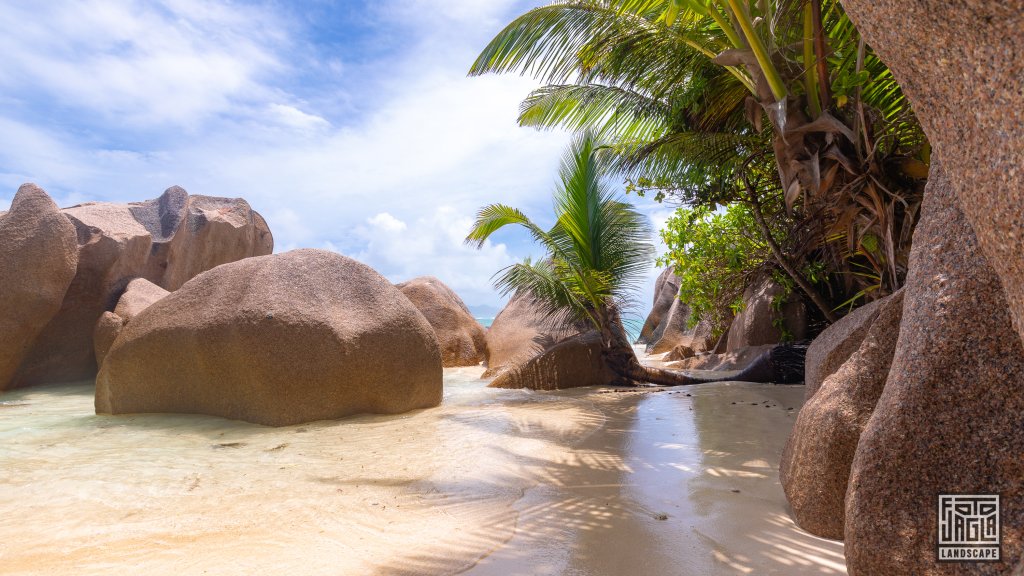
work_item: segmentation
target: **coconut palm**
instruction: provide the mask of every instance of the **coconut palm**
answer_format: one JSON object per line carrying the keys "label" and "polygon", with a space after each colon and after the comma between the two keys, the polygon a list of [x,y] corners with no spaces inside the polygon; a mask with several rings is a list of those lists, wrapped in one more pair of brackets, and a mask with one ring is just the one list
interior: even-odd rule
{"label": "coconut palm", "polygon": [[[834,318],[826,300],[799,274],[797,261],[811,252],[832,259],[834,273],[845,280],[868,277],[888,291],[901,285],[928,152],[922,133],[891,73],[864,43],[836,0],[560,0],[521,15],[500,32],[475,61],[470,74],[516,72],[532,74],[547,84],[523,101],[521,124],[546,128],[599,129],[611,141],[606,151],[626,175],[668,188],[687,201],[716,203],[742,201],[758,209],[764,193],[780,194],[793,215],[793,238],[805,241],[793,250],[772,246],[777,261],[829,319]],[[774,164],[775,178],[766,179],[760,166],[766,160]],[[870,274],[858,276],[850,266],[868,267]]]}
{"label": "coconut palm", "polygon": [[556,222],[550,230],[544,230],[516,208],[495,204],[482,208],[466,241],[479,247],[495,232],[509,225],[522,226],[547,252],[546,258],[536,262],[528,260],[508,267],[498,273],[495,285],[504,294],[526,294],[548,315],[564,322],[586,322],[601,334],[602,350],[607,365],[624,380],[669,385],[688,384],[698,382],[678,372],[642,366],[635,356],[621,323],[621,310],[653,260],[654,248],[650,241],[652,232],[647,219],[614,193],[597,158],[598,142],[593,134],[584,131],[574,139],[562,159],[558,186],[554,194]]}

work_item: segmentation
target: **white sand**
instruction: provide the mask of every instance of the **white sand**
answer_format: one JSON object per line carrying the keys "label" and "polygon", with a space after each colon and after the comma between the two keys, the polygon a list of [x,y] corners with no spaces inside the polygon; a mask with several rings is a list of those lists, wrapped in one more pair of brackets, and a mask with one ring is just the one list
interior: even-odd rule
{"label": "white sand", "polygon": [[369,417],[275,429],[207,417],[163,415],[94,416],[90,385],[50,387],[0,394],[0,574],[218,574],[631,574],[844,574],[841,544],[803,534],[790,521],[776,475],[779,456],[804,390],[800,387],[736,384],[710,384],[660,393],[603,393],[593,390],[538,393],[486,389],[476,378],[480,369],[447,370],[444,406],[399,417]]}

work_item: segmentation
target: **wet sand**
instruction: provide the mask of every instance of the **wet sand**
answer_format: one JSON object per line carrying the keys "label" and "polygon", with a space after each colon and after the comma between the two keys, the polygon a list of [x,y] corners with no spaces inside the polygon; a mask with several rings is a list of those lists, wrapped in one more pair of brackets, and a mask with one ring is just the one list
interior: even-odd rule
{"label": "wet sand", "polygon": [[650,393],[585,389],[548,393],[486,389],[477,369],[447,370],[445,400],[440,408],[394,417],[369,416],[276,429],[206,417],[169,415],[99,416],[93,414],[91,385],[49,387],[0,394],[0,574],[389,574],[561,575],[786,574],[844,574],[842,545],[803,533],[789,520],[777,474],[778,458],[803,396],[803,388],[737,383],[717,383]]}

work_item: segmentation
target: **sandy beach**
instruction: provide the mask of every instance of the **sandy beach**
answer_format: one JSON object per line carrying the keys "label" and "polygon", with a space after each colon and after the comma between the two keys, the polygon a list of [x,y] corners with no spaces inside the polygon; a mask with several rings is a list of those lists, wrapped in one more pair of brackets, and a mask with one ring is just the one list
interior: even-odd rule
{"label": "sandy beach", "polygon": [[473,368],[445,370],[445,400],[440,408],[394,417],[368,416],[275,429],[209,417],[172,415],[98,416],[93,413],[91,384],[69,385],[5,393],[0,399],[0,542],[0,571],[4,574],[107,574],[113,571],[153,574],[669,574],[845,574],[842,545],[799,531],[789,517],[777,474],[778,458],[803,396],[803,388],[722,382],[655,392],[586,389],[547,393],[487,389]]}

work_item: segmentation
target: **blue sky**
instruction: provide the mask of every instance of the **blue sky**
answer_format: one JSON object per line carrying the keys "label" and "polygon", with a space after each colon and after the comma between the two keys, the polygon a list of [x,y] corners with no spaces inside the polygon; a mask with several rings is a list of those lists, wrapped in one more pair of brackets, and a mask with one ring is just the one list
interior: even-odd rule
{"label": "blue sky", "polygon": [[[537,252],[522,233],[502,233],[480,251],[461,244],[477,208],[492,201],[512,204],[547,223],[559,154],[569,135],[517,127],[518,103],[537,82],[514,76],[465,77],[479,49],[512,17],[540,3],[508,0],[416,0],[268,2],[169,0],[158,2],[123,0],[7,0],[0,5],[0,142],[0,211],[6,208],[20,183],[38,182],[63,206],[86,201],[134,201],[153,198],[175,183],[196,194],[244,197],[265,216],[275,236],[277,252],[306,246],[332,249],[365,262],[395,282],[426,274],[436,275],[455,289],[468,304],[499,304],[489,280],[497,269]],[[640,206],[659,226],[670,210],[640,199]]]}

